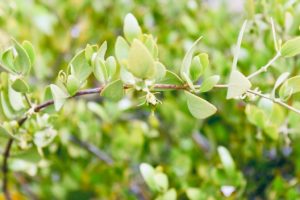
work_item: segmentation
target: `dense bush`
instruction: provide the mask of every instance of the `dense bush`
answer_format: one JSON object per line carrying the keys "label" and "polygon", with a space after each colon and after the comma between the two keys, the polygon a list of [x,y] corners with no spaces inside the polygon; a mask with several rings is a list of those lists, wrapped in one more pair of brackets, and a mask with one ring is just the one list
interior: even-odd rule
{"label": "dense bush", "polygon": [[0,1],[0,46],[1,56],[0,95],[0,144],[2,155],[2,185],[3,199],[26,199],[157,199],[161,200],[184,199],[196,200],[209,199],[300,199],[300,190],[298,180],[300,169],[299,127],[300,113],[299,93],[300,89],[299,61],[300,45],[300,3],[292,0],[257,1],[251,0],[231,1],[159,0],[155,1],[107,0],[67,0],[63,1],[23,0]]}

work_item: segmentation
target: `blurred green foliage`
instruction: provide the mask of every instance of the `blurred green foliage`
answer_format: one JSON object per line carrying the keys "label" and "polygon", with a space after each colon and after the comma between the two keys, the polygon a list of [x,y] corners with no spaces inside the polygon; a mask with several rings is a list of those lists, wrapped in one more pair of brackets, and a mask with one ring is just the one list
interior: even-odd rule
{"label": "blurred green foliage", "polygon": [[[189,113],[184,92],[167,91],[157,96],[163,103],[157,105],[155,111],[146,106],[136,106],[140,103],[134,91],[129,91],[130,95],[117,102],[103,99],[96,95],[69,100],[58,114],[51,106],[39,114],[33,115],[24,125],[23,131],[14,136],[20,138],[19,142],[14,144],[9,163],[9,186],[14,199],[161,199],[189,199],[193,200],[210,199],[298,199],[300,195],[299,175],[300,171],[299,124],[300,116],[276,105],[271,115],[264,99],[255,104],[248,100],[226,100],[226,91],[217,88],[200,96],[218,107],[217,113],[208,119],[202,120],[196,119]],[[236,1],[157,0],[153,1],[129,0],[54,0],[50,1],[38,0],[0,0],[0,49],[2,53],[11,43],[11,36],[18,41],[28,40],[33,44],[36,54],[35,60],[28,80],[34,105],[50,98],[47,85],[55,82],[60,69],[67,70],[72,57],[88,44],[101,44],[106,40],[108,45],[107,55],[114,55],[114,46],[118,36],[123,35],[123,21],[127,13],[133,13],[145,33],[153,34],[157,40],[159,52],[159,61],[163,63],[167,69],[178,73],[185,53],[201,35],[200,50],[209,54],[210,62],[204,77],[219,74],[221,83],[228,82],[236,41],[244,20],[248,19],[248,25],[245,31],[240,52],[238,67],[244,74],[250,74],[268,62],[276,53],[273,42],[270,17],[274,19],[277,36],[284,41],[299,35],[300,15],[300,3],[292,0],[256,1],[252,0]],[[289,59],[280,58],[267,73],[262,74],[250,81],[264,92],[270,92],[278,76],[288,71],[294,76],[298,74],[300,62],[299,55]],[[1,129],[0,148],[3,153],[8,138]],[[99,86],[97,79],[90,77],[85,87]],[[299,94],[292,97],[294,107],[299,107]],[[43,142],[38,138],[46,132],[52,136]],[[140,171],[141,166],[147,167],[147,172]],[[8,77],[1,78],[2,86]],[[107,154],[110,158],[103,159],[102,154]],[[34,144],[40,148],[31,148]],[[24,105],[17,110],[24,110]]]}

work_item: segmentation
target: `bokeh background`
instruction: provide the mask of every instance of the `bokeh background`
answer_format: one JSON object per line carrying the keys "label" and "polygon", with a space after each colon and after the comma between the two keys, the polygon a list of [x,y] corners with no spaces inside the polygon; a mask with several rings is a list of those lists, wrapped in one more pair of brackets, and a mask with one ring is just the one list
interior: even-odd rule
{"label": "bokeh background", "polygon": [[[43,152],[42,157],[34,147],[24,151],[15,146],[10,159],[10,177],[9,186],[15,199],[154,199],[157,195],[147,187],[139,171],[139,165],[144,162],[160,167],[168,176],[171,187],[176,189],[178,199],[299,199],[300,157],[298,117],[294,117],[293,132],[287,136],[278,131],[279,137],[275,141],[253,124],[245,110],[246,102],[242,100],[226,100],[226,91],[222,89],[215,89],[202,96],[218,107],[217,114],[205,120],[196,120],[189,114],[183,94],[179,92],[165,92],[159,96],[163,103],[157,107],[153,116],[151,109],[146,106],[137,106],[135,98],[125,98],[117,103],[104,101],[97,95],[69,101],[59,113],[55,114],[52,108],[45,111],[52,114],[51,121],[58,133],[55,139]],[[240,29],[244,20],[248,19],[248,25],[244,37],[238,67],[245,74],[251,73],[266,63],[275,54],[269,17],[273,17],[278,35],[283,41],[300,34],[300,3],[296,0],[226,0],[153,0],[149,1],[137,0],[0,0],[0,51],[4,50],[11,43],[11,36],[19,41],[28,40],[34,45],[37,57],[30,80],[35,92],[31,95],[38,102],[46,86],[55,81],[59,70],[66,69],[71,58],[88,44],[99,44],[108,41],[108,55],[114,55],[114,46],[117,36],[122,35],[124,16],[131,11],[138,20],[144,33],[153,34],[157,39],[159,47],[159,57],[168,69],[178,72],[185,52],[198,37],[204,35],[199,49],[209,54],[210,59],[209,74],[219,74],[223,83],[227,82],[233,57],[233,52]],[[267,92],[271,90],[277,77],[284,72],[288,71],[295,75],[299,73],[300,61],[298,56],[290,59],[279,59],[271,70],[254,79],[252,84]],[[236,168],[235,176],[229,176],[224,172],[217,150],[218,145],[226,147],[232,155]],[[107,164],[88,151],[86,146],[105,152],[113,160],[113,164]],[[234,193],[226,197],[220,188],[225,185],[234,186]],[[87,87],[97,86],[97,82],[91,78],[88,82]],[[3,136],[0,145],[2,152],[6,140]],[[191,190],[198,195],[188,197],[187,192]],[[288,115],[287,111],[283,110],[284,114]]]}

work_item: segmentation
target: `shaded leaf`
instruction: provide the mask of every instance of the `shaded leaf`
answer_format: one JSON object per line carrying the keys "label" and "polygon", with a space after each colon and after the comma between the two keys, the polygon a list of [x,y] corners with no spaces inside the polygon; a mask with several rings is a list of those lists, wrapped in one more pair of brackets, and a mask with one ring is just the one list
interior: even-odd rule
{"label": "shaded leaf", "polygon": [[66,93],[66,92],[61,89],[61,88],[54,84],[51,84],[50,87],[52,95],[54,102],[54,106],[56,111],[59,111],[69,96]]}

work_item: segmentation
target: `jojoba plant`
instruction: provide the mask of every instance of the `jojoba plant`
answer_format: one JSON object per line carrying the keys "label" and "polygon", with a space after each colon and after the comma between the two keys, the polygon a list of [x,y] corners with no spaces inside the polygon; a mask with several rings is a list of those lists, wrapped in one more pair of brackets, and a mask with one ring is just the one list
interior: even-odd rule
{"label": "jojoba plant", "polygon": [[[279,133],[282,132],[286,143],[290,144],[288,120],[293,121],[293,115],[300,115],[299,105],[293,98],[300,90],[300,76],[288,71],[279,75],[272,88],[268,93],[263,93],[259,86],[253,80],[262,73],[266,73],[280,59],[290,59],[300,54],[300,37],[296,37],[285,40],[280,39],[276,31],[276,22],[270,17],[269,30],[274,42],[274,56],[264,65],[248,75],[242,73],[238,66],[239,57],[244,36],[253,24],[245,21],[241,27],[235,47],[231,69],[228,80],[222,83],[219,81],[227,79],[209,69],[211,67],[209,54],[201,50],[200,46],[205,37],[205,33],[190,45],[182,60],[178,71],[172,70],[160,58],[160,50],[156,36],[143,32],[135,16],[130,13],[125,16],[123,26],[123,35],[116,38],[112,55],[107,52],[109,43],[105,41],[100,45],[94,44],[88,44],[71,59],[66,68],[58,72],[56,81],[46,86],[41,97],[36,97],[31,78],[31,71],[36,61],[36,48],[28,41],[20,42],[12,38],[11,45],[1,52],[1,81],[0,104],[1,116],[0,133],[8,138],[3,152],[2,169],[2,187],[5,198],[10,199],[8,172],[9,170],[10,152],[14,143],[20,151],[34,150],[43,158],[47,148],[56,139],[59,134],[55,127],[54,117],[59,117],[62,108],[70,106],[67,100],[91,94],[100,96],[101,101],[116,103],[131,98],[138,102],[133,108],[138,110],[145,105],[149,107],[152,113],[148,120],[154,127],[156,123],[155,110],[164,107],[164,102],[168,97],[163,94],[174,90],[182,92],[190,115],[199,120],[205,119],[215,114],[218,110],[216,106],[205,97],[205,93],[225,89],[227,93],[223,100],[234,99],[245,102],[245,111],[248,121],[254,125],[271,139],[275,141],[280,137]],[[218,146],[217,151],[221,161],[222,169],[214,169],[210,172],[212,177],[225,177],[220,189],[223,196],[228,197],[235,193],[236,197],[241,197],[246,186],[246,181],[243,173],[239,170],[227,148],[223,146]],[[144,162],[140,162],[139,170],[145,182],[154,195],[156,199],[167,200],[177,199],[182,191],[176,190],[174,185],[169,184],[169,177],[162,166],[154,167]],[[83,147],[109,165],[113,165],[113,160],[103,152],[71,136],[73,142]],[[187,187],[184,191],[186,197],[193,200],[207,198],[207,194],[195,187]],[[108,121],[110,117],[105,112],[98,104],[90,101],[87,107],[102,118]],[[28,174],[35,175],[38,168],[26,164]],[[92,79],[95,87],[90,89],[87,82]],[[49,110],[53,104],[56,112]],[[46,160],[37,165],[47,165]]]}

